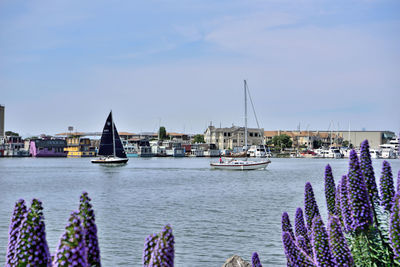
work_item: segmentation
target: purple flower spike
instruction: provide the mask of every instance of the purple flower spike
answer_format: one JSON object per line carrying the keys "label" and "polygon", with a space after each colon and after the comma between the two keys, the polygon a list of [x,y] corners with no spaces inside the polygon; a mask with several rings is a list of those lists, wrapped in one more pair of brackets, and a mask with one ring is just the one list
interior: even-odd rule
{"label": "purple flower spike", "polygon": [[46,238],[45,225],[44,221],[42,204],[40,200],[32,199],[31,207],[27,212],[21,223],[19,234],[17,240],[16,251],[14,255],[12,266],[51,266],[51,259]]}
{"label": "purple flower spike", "polygon": [[296,241],[297,246],[301,249],[308,255],[311,257],[312,257],[312,249],[310,245],[303,236],[297,236]]}
{"label": "purple flower spike", "polygon": [[393,203],[393,204],[390,217],[389,232],[391,246],[393,250],[395,259],[400,265],[400,192],[398,192],[395,196]]}
{"label": "purple flower spike", "polygon": [[314,255],[314,260],[318,266],[334,266],[334,262],[333,258],[328,241],[329,239],[324,225],[320,216],[318,216],[313,219],[312,235],[312,243]]}
{"label": "purple flower spike", "polygon": [[329,241],[332,253],[336,266],[354,266],[354,263],[352,255],[346,241],[346,239],[343,234],[339,220],[336,216],[330,216],[328,224]]}
{"label": "purple flower spike", "polygon": [[11,219],[9,230],[9,234],[7,251],[6,258],[6,266],[12,266],[14,265],[13,258],[15,257],[17,241],[18,236],[20,232],[22,222],[27,212],[27,208],[23,199],[21,199],[16,202],[12,218]]}
{"label": "purple flower spike", "polygon": [[95,215],[90,202],[91,200],[89,197],[87,192],[83,192],[80,198],[79,215],[81,216],[82,224],[85,234],[85,242],[88,249],[88,262],[89,266],[94,267],[100,267],[101,265],[99,244],[97,234],[97,227],[95,221]]}
{"label": "purple flower spike", "polygon": [[340,182],[341,187],[340,190],[340,203],[343,220],[345,232],[350,232],[352,229],[352,218],[351,211],[349,203],[348,188],[348,179],[346,175],[342,175],[342,179]]}
{"label": "purple flower spike", "polygon": [[392,204],[392,200],[395,194],[394,184],[392,172],[390,164],[386,161],[384,161],[383,164],[382,173],[380,181],[380,189],[382,198],[381,203],[381,204],[385,210],[390,211],[391,209]]}
{"label": "purple flower spike", "polygon": [[143,253],[142,262],[143,260],[143,266],[145,267],[149,266],[151,255],[153,251],[159,237],[157,234],[151,234],[153,235],[149,235],[145,240],[144,248]]}
{"label": "purple flower spike", "polygon": [[350,153],[350,160],[348,178],[348,187],[349,205],[351,210],[352,218],[352,228],[355,230],[364,230],[368,228],[373,222],[373,215],[369,198],[368,190],[367,189],[364,178],[361,171],[360,166],[356,152],[353,149]]}
{"label": "purple flower spike", "polygon": [[304,221],[303,212],[301,208],[297,208],[295,218],[295,231],[296,237],[302,236],[307,247],[307,249],[302,248],[308,255],[312,256],[312,250],[308,232]]}
{"label": "purple flower spike", "polygon": [[88,256],[87,253],[87,249],[85,241],[85,231],[82,225],[80,216],[78,212],[72,212],[65,230],[64,234],[61,236],[57,251],[54,256],[53,263],[52,267],[59,267],[76,266],[87,267],[89,266],[87,260]]}
{"label": "purple flower spike", "polygon": [[312,183],[307,182],[305,186],[305,215],[307,226],[308,231],[310,231],[312,227],[312,221],[316,216],[320,216],[319,210],[315,199],[313,190],[311,184]]}
{"label": "purple flower spike", "polygon": [[301,208],[297,208],[295,218],[295,230],[296,236],[298,236],[300,235],[304,237],[305,236],[307,236],[307,229],[305,226],[304,218],[303,216],[303,212]]}
{"label": "purple flower spike", "polygon": [[288,260],[288,266],[309,266],[311,267],[316,266],[311,257],[307,255],[304,251],[297,246],[292,238],[288,232],[284,232],[282,236],[283,243],[286,256]]}
{"label": "purple flower spike", "polygon": [[378,190],[375,177],[371,159],[368,140],[364,140],[361,145],[360,158],[360,167],[365,180],[366,187],[367,187],[371,203],[379,202],[379,197]]}
{"label": "purple flower spike", "polygon": [[289,217],[286,211],[282,215],[282,232],[289,232],[293,240],[295,240],[294,234],[292,229],[292,225],[291,225]]}
{"label": "purple flower spike", "polygon": [[336,190],[335,197],[335,213],[334,215],[338,217],[340,222],[341,222],[341,224],[344,228],[344,224],[342,214],[340,199],[341,197],[341,180],[339,180]]}
{"label": "purple flower spike", "polygon": [[397,186],[397,193],[399,193],[400,191],[400,170],[398,171]]}
{"label": "purple flower spike", "polygon": [[174,237],[172,233],[172,229],[170,225],[166,225],[161,232],[152,252],[148,267],[154,267],[158,266],[167,267],[174,267]]}
{"label": "purple flower spike", "polygon": [[334,180],[332,172],[332,170],[329,164],[328,164],[325,169],[325,195],[327,204],[328,212],[331,214],[335,214],[335,193],[336,189]]}
{"label": "purple flower spike", "polygon": [[262,267],[259,257],[257,253],[258,252],[254,252],[252,256],[252,267]]}

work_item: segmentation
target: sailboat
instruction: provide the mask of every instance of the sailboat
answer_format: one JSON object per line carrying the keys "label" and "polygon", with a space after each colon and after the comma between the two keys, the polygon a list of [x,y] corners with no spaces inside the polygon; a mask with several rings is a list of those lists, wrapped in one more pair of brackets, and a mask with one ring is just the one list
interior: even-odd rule
{"label": "sailboat", "polygon": [[100,155],[100,158],[94,159],[90,162],[95,163],[102,163],[106,164],[119,163],[126,163],[128,160],[125,151],[118,133],[114,123],[112,115],[112,110],[109,115],[104,126],[101,138],[98,155]]}
{"label": "sailboat", "polygon": [[[219,162],[214,162],[210,163],[210,166],[215,169],[234,170],[248,170],[265,169],[271,161],[267,158],[260,161],[250,161],[246,159],[244,160],[236,159],[224,160],[220,158]],[[247,98],[248,92],[247,83],[244,79],[244,91],[245,113],[245,131],[244,135],[245,139],[245,144],[244,151],[246,155],[248,150],[247,137]],[[258,121],[256,117],[257,124],[259,129]],[[264,152],[266,150],[264,144]],[[254,105],[253,108],[254,111]],[[250,99],[251,101],[251,96]]]}

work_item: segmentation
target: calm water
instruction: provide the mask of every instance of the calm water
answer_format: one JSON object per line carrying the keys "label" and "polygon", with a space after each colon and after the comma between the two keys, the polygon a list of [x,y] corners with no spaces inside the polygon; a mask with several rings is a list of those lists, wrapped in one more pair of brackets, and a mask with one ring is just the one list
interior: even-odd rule
{"label": "calm water", "polygon": [[[210,170],[209,165],[210,160],[203,158],[189,158],[175,159],[171,158],[131,159],[127,165],[120,167],[108,167],[91,164],[89,159],[70,159],[0,158],[0,258],[4,259],[6,251],[9,222],[15,202],[21,197],[30,202],[33,197],[43,200],[47,237],[50,249],[54,252],[70,213],[78,208],[79,198],[82,191],[89,192],[95,211],[103,266],[141,266],[141,259],[144,240],[147,235],[160,231],[165,224],[171,223],[175,239],[175,266],[211,266],[220,267],[229,256],[236,254],[249,261],[254,250],[259,253],[263,266],[286,266],[281,241],[281,213],[287,210],[293,223],[295,208],[303,206],[303,195],[304,185],[308,180],[312,183],[322,215],[326,217],[326,207],[323,190],[324,165],[331,163],[336,181],[347,171],[348,160],[296,159],[273,159],[267,170],[240,172],[232,171]],[[400,165],[400,160],[390,160],[396,178]],[[382,160],[374,160],[376,175],[380,175]]]}

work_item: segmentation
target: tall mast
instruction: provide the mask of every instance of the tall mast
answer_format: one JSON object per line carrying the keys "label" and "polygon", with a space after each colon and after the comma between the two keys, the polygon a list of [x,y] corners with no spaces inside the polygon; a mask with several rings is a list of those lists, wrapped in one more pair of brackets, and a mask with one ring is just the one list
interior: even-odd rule
{"label": "tall mast", "polygon": [[110,112],[111,114],[111,119],[112,129],[113,145],[113,156],[116,157],[115,148],[115,139],[114,128],[114,124],[112,115],[112,111]]}
{"label": "tall mast", "polygon": [[351,137],[350,132],[351,131],[350,126],[350,122],[349,120],[349,124],[348,135],[349,143],[348,147],[350,148],[351,141]]}
{"label": "tall mast", "polygon": [[247,131],[247,93],[246,89],[247,87],[247,83],[245,79],[244,82],[244,92],[245,114],[245,148],[247,152],[247,134],[248,136]]}

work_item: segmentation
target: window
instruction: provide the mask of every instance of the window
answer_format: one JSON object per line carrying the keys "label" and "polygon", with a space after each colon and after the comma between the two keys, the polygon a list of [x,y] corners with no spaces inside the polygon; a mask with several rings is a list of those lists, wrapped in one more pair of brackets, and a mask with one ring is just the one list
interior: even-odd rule
{"label": "window", "polygon": [[250,137],[253,137],[253,133],[249,133]]}

